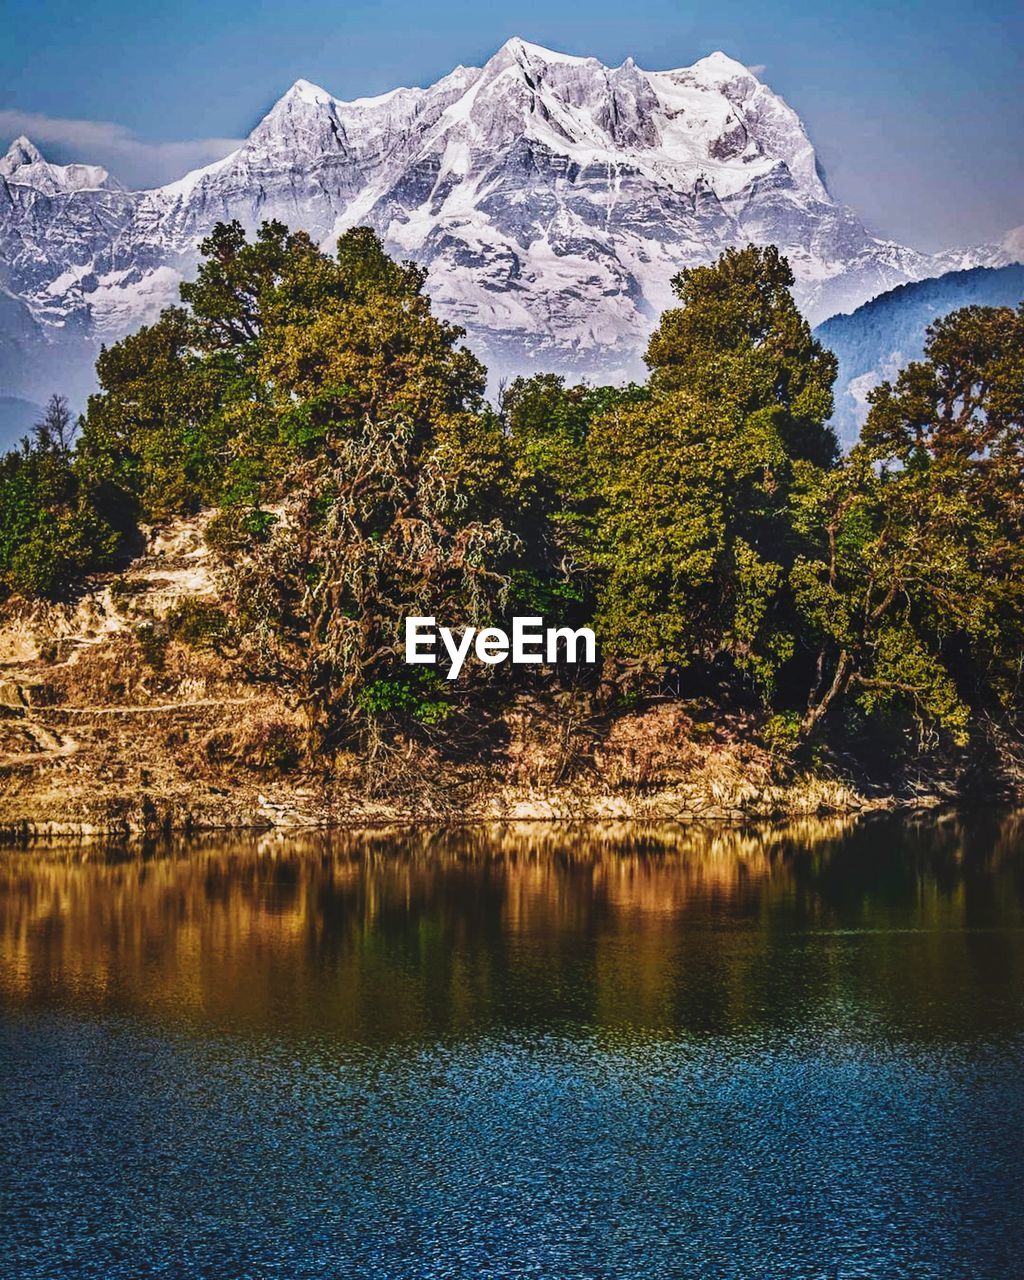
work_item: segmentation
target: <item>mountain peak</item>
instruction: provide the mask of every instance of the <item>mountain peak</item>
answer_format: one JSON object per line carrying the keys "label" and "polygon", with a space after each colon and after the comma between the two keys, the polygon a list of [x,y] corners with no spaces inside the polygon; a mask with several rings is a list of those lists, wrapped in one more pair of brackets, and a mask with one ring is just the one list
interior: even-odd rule
{"label": "mountain peak", "polygon": [[12,141],[6,154],[0,162],[0,171],[7,175],[17,168],[30,164],[44,163],[44,157],[35,145],[24,135],[20,135]]}
{"label": "mountain peak", "polygon": [[298,78],[278,101],[276,106],[297,101],[309,105],[319,106],[326,105],[334,101],[334,97],[321,87],[303,78]]}
{"label": "mountain peak", "polygon": [[513,36],[504,43],[490,61],[507,58],[523,64],[532,62],[572,64],[579,65],[593,60],[578,56],[561,53],[525,40],[519,36]]}
{"label": "mountain peak", "polygon": [[22,134],[12,142],[6,154],[0,161],[0,176],[48,195],[53,195],[91,189],[121,190],[120,185],[100,166],[76,163],[61,165],[48,162],[34,144]]}
{"label": "mountain peak", "polygon": [[717,50],[696,61],[693,65],[692,70],[701,70],[709,72],[717,77],[734,77],[738,76],[756,79],[748,67],[726,54],[722,50]]}

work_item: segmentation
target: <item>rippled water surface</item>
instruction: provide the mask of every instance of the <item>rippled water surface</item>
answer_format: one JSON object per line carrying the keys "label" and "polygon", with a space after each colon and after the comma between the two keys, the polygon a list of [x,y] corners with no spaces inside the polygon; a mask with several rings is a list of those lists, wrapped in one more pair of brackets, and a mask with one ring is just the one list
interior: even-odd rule
{"label": "rippled water surface", "polygon": [[141,849],[37,849],[0,853],[0,1276],[15,1278],[261,1277],[484,1278],[747,1280],[1010,1280],[1024,1273],[1024,820],[990,815],[703,833],[685,829],[535,827],[208,841]]}

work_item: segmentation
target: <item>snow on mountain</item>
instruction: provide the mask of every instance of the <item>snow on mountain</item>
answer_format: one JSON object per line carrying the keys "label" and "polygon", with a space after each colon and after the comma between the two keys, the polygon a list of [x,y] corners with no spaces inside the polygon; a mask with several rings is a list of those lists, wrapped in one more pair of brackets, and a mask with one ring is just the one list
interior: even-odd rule
{"label": "snow on mountain", "polygon": [[[966,250],[953,263],[871,236],[851,210],[835,202],[825,186],[810,139],[794,110],[744,66],[718,52],[676,71],[648,72],[628,60],[617,68],[512,39],[481,68],[459,67],[429,88],[401,88],[377,97],[342,101],[307,81],[297,81],[234,153],[163,188],[128,194],[91,166],[50,166],[26,139],[18,139],[0,165],[0,285],[23,302],[42,336],[39,357],[21,369],[19,389],[38,398],[56,383],[75,395],[99,341],[109,341],[155,317],[195,265],[197,245],[218,221],[236,218],[251,230],[271,216],[308,231],[328,249],[349,226],[371,224],[392,252],[424,263],[438,312],[466,326],[471,342],[495,373],[542,367],[611,376],[637,372],[647,334],[672,298],[671,278],[681,267],[711,261],[729,244],[776,243],[792,261],[801,306],[815,322],[901,283],[975,262]],[[985,262],[998,266],[1021,249],[989,246]],[[16,375],[0,362],[0,386]]]}
{"label": "snow on mountain", "polygon": [[850,314],[837,315],[817,327],[814,335],[839,357],[839,370],[835,388],[835,412],[831,421],[845,448],[855,443],[868,411],[867,393],[884,380],[893,380],[901,369],[923,355],[927,327],[936,319],[967,306],[1019,306],[1024,300],[1024,265],[1011,265],[998,268],[977,268],[949,273],[937,278],[903,285],[872,299]]}
{"label": "snow on mountain", "polygon": [[934,255],[933,262],[944,267],[946,271],[963,271],[979,267],[1000,267],[1010,264],[1024,262],[1024,225],[1006,233],[998,242],[951,249]]}
{"label": "snow on mountain", "polygon": [[20,136],[14,140],[6,154],[0,162],[0,175],[10,183],[19,184],[51,196],[74,191],[91,190],[121,190],[120,185],[100,166],[77,164],[62,166],[47,162],[28,137]]}

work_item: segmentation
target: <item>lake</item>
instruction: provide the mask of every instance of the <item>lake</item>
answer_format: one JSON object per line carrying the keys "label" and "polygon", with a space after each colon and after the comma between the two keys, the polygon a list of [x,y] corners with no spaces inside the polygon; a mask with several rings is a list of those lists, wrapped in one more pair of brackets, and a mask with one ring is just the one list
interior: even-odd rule
{"label": "lake", "polygon": [[14,1279],[174,1277],[621,1280],[1006,1280],[1024,1273],[1024,817],[994,813],[806,822],[751,829],[559,825],[210,838],[126,848],[86,845],[0,851],[0,1275]]}

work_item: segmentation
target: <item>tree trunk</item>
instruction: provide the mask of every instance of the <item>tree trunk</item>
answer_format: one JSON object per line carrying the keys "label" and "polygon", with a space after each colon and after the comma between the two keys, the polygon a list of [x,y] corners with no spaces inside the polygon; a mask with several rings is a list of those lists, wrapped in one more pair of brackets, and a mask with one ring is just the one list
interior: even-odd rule
{"label": "tree trunk", "polygon": [[813,701],[813,696],[801,725],[801,738],[806,739],[815,732],[835,702],[847,690],[853,671],[853,660],[847,649],[840,652],[832,682],[819,701]]}

